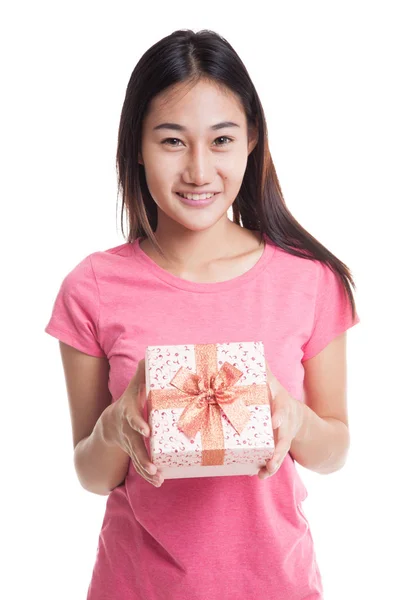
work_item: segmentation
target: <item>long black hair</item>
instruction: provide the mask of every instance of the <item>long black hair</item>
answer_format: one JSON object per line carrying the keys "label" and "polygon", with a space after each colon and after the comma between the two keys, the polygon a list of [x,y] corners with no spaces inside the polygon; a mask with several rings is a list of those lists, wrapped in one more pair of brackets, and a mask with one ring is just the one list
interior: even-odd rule
{"label": "long black hair", "polygon": [[300,225],[287,208],[269,149],[267,127],[264,112],[258,95],[245,66],[228,41],[214,31],[204,30],[197,32],[190,30],[178,30],[160,40],[147,50],[133,70],[127,88],[119,125],[116,161],[118,180],[118,192],[122,192],[121,228],[124,236],[123,219],[125,208],[129,225],[127,241],[131,243],[139,237],[147,237],[162,255],[163,253],[154,236],[157,226],[157,206],[148,189],[143,165],[138,162],[142,137],[142,123],[152,99],[167,88],[179,83],[194,85],[200,80],[205,80],[232,91],[241,101],[246,117],[248,127],[256,127],[259,141],[249,156],[241,187],[232,207],[234,222],[248,229],[266,234],[271,242],[285,251],[296,256],[325,263],[341,280],[351,304],[353,320],[356,312],[354,298],[350,285],[356,289],[350,269]]}

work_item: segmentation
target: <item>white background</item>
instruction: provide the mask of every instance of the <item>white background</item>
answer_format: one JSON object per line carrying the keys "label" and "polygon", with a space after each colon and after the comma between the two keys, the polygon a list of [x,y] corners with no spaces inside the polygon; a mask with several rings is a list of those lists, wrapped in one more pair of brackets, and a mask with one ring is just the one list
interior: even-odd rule
{"label": "white background", "polygon": [[348,332],[348,400],[352,445],[346,465],[340,472],[323,476],[297,467],[310,495],[303,506],[311,525],[327,600],[399,599],[399,509],[397,444],[399,423],[399,209],[399,21],[395,17],[396,2],[265,2],[260,3],[204,2],[139,3],[135,2],[17,2],[2,10],[1,179],[2,307],[2,512],[2,596],[8,600],[34,597],[43,600],[85,600],[107,498],[82,490],[74,473],[70,421],[58,341],[44,333],[62,278],[89,253],[125,242],[119,228],[115,158],[119,118],[129,77],[140,56],[156,41],[178,28],[212,29],[223,35],[235,48],[251,75],[265,110],[272,156],[288,207],[303,226],[351,268],[357,286],[356,301],[361,323]]}

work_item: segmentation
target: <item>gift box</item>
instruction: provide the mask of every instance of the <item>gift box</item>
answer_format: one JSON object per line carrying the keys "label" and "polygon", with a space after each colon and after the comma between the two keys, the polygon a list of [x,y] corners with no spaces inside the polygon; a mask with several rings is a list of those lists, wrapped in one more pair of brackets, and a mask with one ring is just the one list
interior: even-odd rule
{"label": "gift box", "polygon": [[219,343],[212,344],[148,346],[145,353],[147,412],[146,416],[151,432],[148,442],[150,459],[158,468],[165,479],[178,478],[256,474],[274,454],[274,439],[271,421],[270,392],[267,382],[264,347],[261,341],[251,342]]}

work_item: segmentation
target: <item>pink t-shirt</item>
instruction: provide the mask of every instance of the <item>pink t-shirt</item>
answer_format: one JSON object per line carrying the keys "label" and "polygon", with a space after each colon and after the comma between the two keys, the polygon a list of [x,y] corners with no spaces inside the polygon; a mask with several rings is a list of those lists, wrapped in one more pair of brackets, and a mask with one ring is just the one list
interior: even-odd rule
{"label": "pink t-shirt", "polygon": [[[333,272],[321,263],[293,256],[275,246],[266,238],[264,254],[255,265],[242,275],[218,283],[197,283],[182,279],[162,269],[142,251],[137,241],[87,255],[63,280],[45,332],[92,356],[107,357],[110,365],[109,388],[114,402],[122,395],[148,345],[200,344],[221,342],[262,341],[271,370],[292,396],[303,402],[303,362],[317,354],[333,339],[359,321],[359,317],[352,321],[350,304]],[[113,490],[108,497],[87,600],[277,600],[315,600],[323,598],[322,584],[309,525],[301,506],[308,494],[289,453],[278,472],[265,480],[248,476],[229,476],[166,480],[158,489],[137,474],[131,460],[125,482]]]}

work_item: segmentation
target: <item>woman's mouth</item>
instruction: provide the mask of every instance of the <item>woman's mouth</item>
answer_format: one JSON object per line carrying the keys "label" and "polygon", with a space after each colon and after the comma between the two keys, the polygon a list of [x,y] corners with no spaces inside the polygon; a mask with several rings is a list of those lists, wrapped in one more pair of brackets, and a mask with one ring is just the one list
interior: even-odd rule
{"label": "woman's mouth", "polygon": [[190,206],[198,207],[202,207],[210,205],[214,200],[219,193],[209,194],[203,194],[199,195],[193,194],[189,194],[186,197],[176,191],[175,193],[183,204]]}

